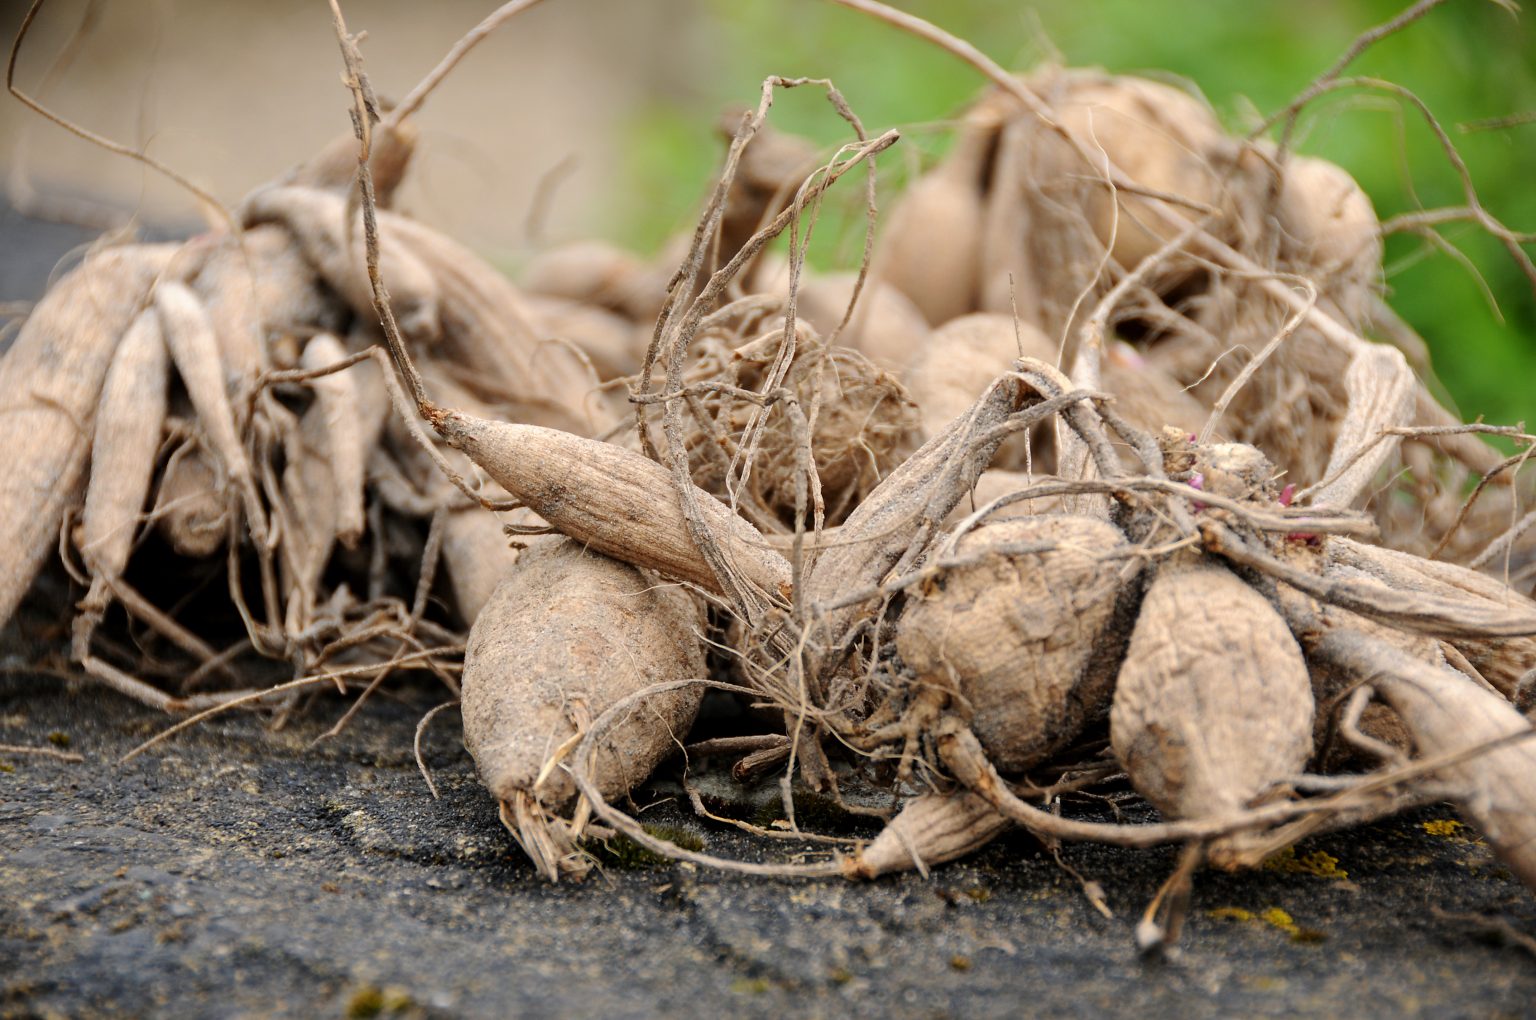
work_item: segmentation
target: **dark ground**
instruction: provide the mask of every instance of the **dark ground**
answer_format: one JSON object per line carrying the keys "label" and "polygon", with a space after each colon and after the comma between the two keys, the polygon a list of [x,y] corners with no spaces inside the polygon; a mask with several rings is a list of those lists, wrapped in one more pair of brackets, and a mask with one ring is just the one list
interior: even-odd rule
{"label": "dark ground", "polygon": [[[1490,917],[1536,934],[1536,903],[1469,833],[1436,823],[1453,817],[1448,808],[1428,809],[1387,824],[1303,843],[1299,857],[1325,850],[1346,878],[1282,870],[1200,877],[1178,960],[1139,961],[1130,939],[1135,916],[1172,866],[1172,853],[1069,847],[1066,861],[1103,886],[1116,919],[1100,917],[1067,874],[1027,836],[1010,836],[971,860],[872,884],[763,882],[659,863],[613,862],[582,886],[547,886],[518,855],[458,740],[456,713],[441,714],[426,743],[443,799],[430,798],[410,753],[414,723],[435,695],[416,690],[402,703],[375,699],[341,738],[310,746],[343,709],[335,698],[321,702],[284,731],[269,732],[259,717],[230,715],[201,726],[123,766],[116,759],[167,721],[97,688],[27,672],[36,652],[0,635],[0,744],[69,747],[84,763],[0,753],[0,1017],[187,1016],[630,1016],[695,1015],[1014,1016],[1019,1015],[1501,1017],[1536,1015],[1536,958],[1491,927]],[[36,298],[55,259],[88,234],[34,224],[0,208],[0,300]],[[693,829],[715,854],[755,857],[762,848],[731,830],[698,824],[670,800],[646,811],[645,820]]]}
{"label": "dark ground", "polygon": [[[283,731],[269,733],[255,716],[225,715],[120,766],[115,759],[167,721],[95,688],[17,672],[0,678],[0,743],[67,746],[88,759],[79,765],[33,756],[0,756],[0,1016],[536,1016],[785,1015],[985,1016],[1130,1014],[1144,1016],[1530,1016],[1536,999],[1536,961],[1481,922],[1437,916],[1435,909],[1504,919],[1522,931],[1536,930],[1536,903],[1469,833],[1434,834],[1450,810],[1434,808],[1375,827],[1303,843],[1299,856],[1326,850],[1348,878],[1273,870],[1238,876],[1202,874],[1178,960],[1141,962],[1130,941],[1135,916],[1172,864],[1172,853],[1069,847],[1067,862],[1104,886],[1115,920],[1096,914],[1072,879],[1024,835],[1007,838],[969,861],[869,884],[764,882],[661,863],[612,862],[582,885],[550,887],[536,876],[502,829],[458,739],[456,714],[443,713],[425,742],[442,797],[431,799],[410,753],[414,723],[432,695],[418,691],[410,704],[375,701],[339,739],[310,746],[343,707],[330,698]],[[696,831],[715,854],[755,856],[761,847],[732,831],[700,825],[668,801],[643,818]]]}

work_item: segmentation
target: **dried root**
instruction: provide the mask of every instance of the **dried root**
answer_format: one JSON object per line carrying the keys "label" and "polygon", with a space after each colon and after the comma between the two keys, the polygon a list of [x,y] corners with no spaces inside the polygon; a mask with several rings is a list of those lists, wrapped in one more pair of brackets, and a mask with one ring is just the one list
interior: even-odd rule
{"label": "dried root", "polygon": [[[878,236],[874,163],[900,136],[870,136],[830,82],[770,78],[757,108],[730,121],[730,148],[699,222],[653,263],[593,242],[544,252],[521,289],[459,243],[388,207],[416,145],[407,118],[464,51],[511,13],[491,16],[392,114],[381,110],[334,4],[357,130],[242,203],[240,224],[179,244],[94,251],[35,307],[0,367],[0,446],[24,452],[0,485],[13,528],[0,568],[0,621],[9,621],[56,540],[83,587],[73,653],[87,674],[160,710],[208,714],[326,684],[361,692],[338,727],[397,669],[429,670],[457,697],[456,629],[471,628],[461,685],[466,741],[511,833],[546,878],[578,877],[591,865],[583,840],[615,831],[673,857],[759,875],[872,877],[961,857],[1017,824],[1043,840],[1184,848],[1136,933],[1145,949],[1175,940],[1199,866],[1245,867],[1304,836],[1449,794],[1526,883],[1536,886],[1528,704],[1536,684],[1536,605],[1508,583],[1533,576],[1526,432],[1459,423],[1415,375],[1422,347],[1381,298],[1381,223],[1348,172],[1267,140],[1228,137],[1200,99],[1152,80],[1052,68],[1015,78],[933,27],[869,0],[840,0],[938,41],[988,74],[995,86],[961,117],[956,147],[910,187]],[[685,741],[705,686],[748,699],[765,733],[693,743],[697,754],[744,753],[732,772],[750,780],[779,770],[792,839],[796,780],[833,795],[850,763],[903,803],[875,840],[844,857],[788,865],[722,861],[657,840],[616,805]],[[870,228],[857,272],[807,274],[804,242],[828,188],[862,173]],[[766,127],[777,89],[821,87],[851,138],[830,157]],[[1132,823],[1080,817],[1077,800],[1125,778],[1161,819]],[[143,625],[145,655],[135,664],[106,638],[121,613]],[[188,588],[228,593],[177,604],[142,583],[167,570]],[[240,684],[284,670],[294,677],[248,691],[194,691],[214,673]],[[1490,453],[1475,432],[1500,432],[1522,447],[1514,457]],[[1279,120],[1340,82],[1322,76]],[[174,656],[184,684],[142,669]],[[1470,197],[1475,219],[1524,252]]]}

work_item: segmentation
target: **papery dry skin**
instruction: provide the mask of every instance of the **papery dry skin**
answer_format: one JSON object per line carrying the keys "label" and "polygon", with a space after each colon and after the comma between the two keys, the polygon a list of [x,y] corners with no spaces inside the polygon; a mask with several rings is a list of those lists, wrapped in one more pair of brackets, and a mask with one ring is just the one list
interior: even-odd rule
{"label": "papery dry skin", "polygon": [[1016,116],[1004,125],[999,135],[989,172],[990,180],[985,202],[979,264],[979,303],[975,310],[1012,315],[1021,309],[1028,310],[1032,320],[1044,326],[1041,309],[1041,292],[1030,246],[1025,241],[1032,228],[1029,205],[1023,198],[1030,186],[1026,176],[1035,127],[1029,118]]}
{"label": "papery dry skin", "polygon": [[[1016,320],[1013,316],[993,313],[977,313],[959,317],[937,328],[903,374],[914,400],[922,412],[925,436],[932,436],[971,408],[977,398],[996,377],[1010,370],[1014,361],[1025,356],[1053,365],[1058,355],[1057,345],[1030,323]],[[1017,469],[1029,462],[1029,435],[1024,434],[1008,439],[993,459],[994,467]]]}
{"label": "papery dry skin", "polygon": [[607,406],[595,391],[598,383],[581,359],[563,344],[547,342],[526,299],[505,276],[469,249],[436,231],[404,217],[380,214],[381,235],[393,235],[412,250],[429,269],[440,289],[443,332],[442,357],[466,369],[479,399],[494,403],[512,401],[519,405],[518,420],[586,435],[600,434],[612,423]]}
{"label": "papery dry skin", "polygon": [[[602,553],[720,593],[721,583],[694,542],[667,469],[637,453],[553,429],[491,421],[448,410],[433,423],[441,433],[507,491],[558,530]],[[700,511],[717,544],[745,582],[771,601],[789,598],[791,587],[789,562],[766,547],[761,532],[704,492],[698,492]]]}
{"label": "papery dry skin", "polygon": [[960,126],[954,147],[939,164],[908,186],[890,212],[871,273],[874,279],[891,285],[911,300],[932,327],[939,326],[978,307],[988,165],[993,156],[1001,123],[1001,103],[983,101],[968,111]]}
{"label": "papery dry skin", "polygon": [[234,392],[242,379],[248,386],[261,371],[271,368],[267,337],[272,330],[335,328],[340,317],[337,299],[323,287],[288,232],[277,224],[253,227],[237,236],[213,236],[197,242],[213,247],[192,285],[212,321]]}
{"label": "papery dry skin", "polygon": [[94,576],[117,577],[125,569],[150,488],[165,422],[170,362],[156,311],[147,308],[135,318],[119,343],[103,387],[91,449],[90,470],[81,521],[81,554]]}
{"label": "papery dry skin", "polygon": [[[1030,77],[1029,86],[1053,108],[1058,123],[1082,140],[1095,165],[1087,165],[1063,138],[1022,113],[1006,128],[999,148],[993,207],[988,214],[989,233],[983,303],[985,310],[1009,312],[1019,293],[1048,335],[1067,335],[1115,281],[1101,266],[1106,253],[1123,269],[1131,270],[1177,234],[1156,215],[1158,199],[1112,192],[1102,171],[1105,159],[1140,187],[1177,196],[1197,206],[1218,207],[1223,203],[1222,172],[1211,160],[1225,140],[1215,116],[1196,98],[1164,84],[1128,76],[1110,76],[1098,71],[1049,68]],[[1158,294],[1188,279],[1192,270],[1188,260],[1166,260],[1153,270],[1147,286]],[[1218,235],[1227,231],[1219,224],[1211,227]]]}
{"label": "papery dry skin", "polygon": [[[1531,732],[1531,723],[1506,701],[1453,670],[1429,666],[1384,643],[1359,634],[1336,630],[1322,634],[1308,650],[1374,687],[1393,706],[1409,730],[1422,759],[1467,750],[1500,738]],[[1491,844],[1499,858],[1530,888],[1536,889],[1536,755],[1536,742],[1525,738],[1436,771],[1435,778],[1451,787],[1453,798]]]}
{"label": "papery dry skin", "polygon": [[530,293],[586,304],[593,304],[620,312],[625,310],[624,287],[629,280],[642,271],[643,263],[634,255],[606,241],[584,240],[560,245],[541,252],[531,261],[522,277],[522,285]]}
{"label": "papery dry skin", "polygon": [[[1066,99],[1057,103],[1060,124],[1090,143],[1090,154],[1096,147],[1133,182],[1151,190],[1177,195],[1212,207],[1219,203],[1222,184],[1209,156],[1225,138],[1218,121],[1202,100],[1169,85],[1133,76],[1106,76],[1092,72],[1067,72]],[[1087,193],[1086,209],[1096,235],[1122,267],[1131,269],[1175,235],[1147,210],[1152,199],[1120,195],[1118,214],[1109,188],[1101,182]],[[1085,170],[1074,154],[1056,155],[1061,174],[1069,174],[1073,162],[1079,174]]]}
{"label": "papery dry skin", "polygon": [[[1164,565],[1148,588],[1116,684],[1110,718],[1112,747],[1136,789],[1169,820],[1231,815],[1264,799],[1304,768],[1312,749],[1314,704],[1308,671],[1300,649],[1285,623],[1261,595],[1223,566],[1196,561],[1183,565]],[[1230,848],[1241,845],[1241,834],[1223,840]],[[1213,846],[1212,860],[1220,864],[1222,848]]]}
{"label": "papery dry skin", "polygon": [[1383,426],[1394,426],[1410,420],[1417,383],[1401,352],[1385,345],[1371,345],[1357,352],[1345,373],[1344,383],[1348,401],[1347,414],[1336,435],[1332,452],[1323,477],[1323,485],[1310,494],[1313,505],[1344,508],[1369,492],[1377,473],[1397,449],[1398,439],[1380,440],[1379,431]]}
{"label": "papery dry skin", "polygon": [[[703,621],[693,600],[676,585],[658,585],[632,567],[585,549],[577,541],[547,538],[535,540],[477,618],[470,635],[461,682],[465,745],[474,757],[483,782],[499,801],[516,803],[514,832],[548,879],[582,871],[580,862],[549,857],[568,839],[546,814],[562,811],[575,799],[576,788],[559,763],[590,723],[622,699],[659,683],[706,676],[700,637]],[[702,688],[675,690],[643,700],[626,718],[604,732],[586,771],[606,798],[621,796],[645,780],[659,763],[676,751],[691,726],[702,696]]]}
{"label": "papery dry skin", "polygon": [[258,543],[266,541],[266,517],[254,481],[250,462],[237,428],[222,366],[220,349],[211,323],[197,296],[186,285],[170,280],[163,280],[156,286],[154,299],[166,345],[198,416],[198,421],[212,449],[220,459],[231,481],[239,490],[244,502],[248,528]]}
{"label": "papery dry skin", "polygon": [[170,265],[176,245],[128,246],[89,254],[82,264],[59,280],[32,310],[0,364],[0,450],[8,451],[10,463],[0,475],[0,514],[8,523],[0,557],[0,624],[8,621],[54,544],[67,506],[77,497],[90,449],[99,396],[121,336],[140,312],[155,278]]}
{"label": "papery dry skin", "polygon": [[[342,371],[317,376],[308,382],[316,397],[312,411],[318,411],[323,427],[324,446],[334,482],[332,493],[335,504],[335,538],[348,548],[354,548],[364,532],[364,471],[368,450],[377,439],[386,407],[377,408],[373,414],[363,413],[356,378],[362,371],[379,371],[373,362],[366,361]],[[313,370],[338,363],[347,357],[346,349],[334,335],[321,333],[308,340],[301,357],[300,368]]]}
{"label": "papery dry skin", "polygon": [[666,298],[666,283],[673,269],[686,251],[686,239],[680,238],[666,246],[651,265],[605,240],[589,240],[566,243],[542,252],[531,262],[523,276],[522,285],[529,292],[604,307],[641,324],[649,333]]}
{"label": "papery dry skin", "polygon": [[[360,222],[347,222],[347,200],[343,195],[315,188],[274,186],[260,189],[246,198],[241,211],[247,229],[267,223],[279,223],[292,235],[315,272],[347,302],[356,315],[377,321],[364,253],[365,240]],[[419,256],[415,244],[380,226],[380,270],[390,294],[392,308],[402,331],[414,342],[431,342],[441,334],[438,281]]]}
{"label": "papery dry skin", "polygon": [[224,496],[226,483],[201,444],[197,443],[183,448],[180,454],[172,453],[155,491],[155,505],[152,515],[160,532],[178,554],[193,558],[206,558],[222,547],[228,532],[228,504]]}
{"label": "papery dry skin", "polygon": [[882,875],[916,868],[925,872],[928,866],[954,860],[979,850],[1014,825],[981,797],[965,789],[946,793],[925,793],[906,801],[899,813],[889,821],[876,839],[843,861],[845,876],[851,879],[872,879]]}
{"label": "papery dry skin", "polygon": [[[1470,599],[1480,604],[1523,611],[1536,618],[1536,602],[1495,579],[1468,568],[1334,536],[1326,544],[1325,576],[1343,576],[1338,570],[1343,567],[1397,590],[1430,594],[1446,600]],[[1507,698],[1513,698],[1519,680],[1536,665],[1536,636],[1493,637],[1459,636],[1449,639],[1481,675]]]}
{"label": "papery dry skin", "polygon": [[965,718],[996,767],[1005,774],[1023,772],[1074,740],[1085,723],[1106,708],[1128,629],[1128,620],[1113,634],[1110,627],[1120,606],[1122,561],[1111,554],[1127,545],[1124,536],[1109,523],[1081,517],[1039,516],[986,523],[943,547],[943,558],[963,561],[963,565],[942,569],[930,582],[912,591],[896,629],[897,651],[920,687],[948,691],[952,695],[951,711]]}

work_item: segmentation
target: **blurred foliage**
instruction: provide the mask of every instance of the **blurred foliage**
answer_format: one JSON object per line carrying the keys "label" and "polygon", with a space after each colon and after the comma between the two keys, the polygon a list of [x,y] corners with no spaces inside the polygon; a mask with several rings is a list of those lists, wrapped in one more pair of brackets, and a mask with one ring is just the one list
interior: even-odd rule
{"label": "blurred foliage", "polygon": [[[621,241],[651,251],[678,225],[692,222],[724,149],[713,128],[722,109],[754,104],[767,75],[831,77],[871,132],[902,125],[907,139],[881,162],[882,180],[893,186],[945,144],[944,125],[983,86],[980,77],[949,55],[856,13],[812,0],[700,0],[702,17],[692,32],[690,92],[660,99],[631,130],[629,175],[648,202],[614,207]],[[990,0],[906,0],[899,4],[972,41],[1006,66],[1025,70],[1055,55],[1067,63],[1181,79],[1204,94],[1231,128],[1244,129],[1287,102],[1338,57],[1360,31],[1396,16],[1406,0],[1293,0],[1289,2],[1198,4],[1165,0],[1089,0],[1076,4]],[[1491,0],[1453,0],[1369,50],[1345,73],[1398,82],[1424,99],[1465,159],[1484,206],[1514,229],[1536,230],[1536,126],[1529,120],[1494,130],[1466,130],[1478,122],[1536,111],[1536,29]],[[1387,264],[1390,302],[1429,341],[1437,374],[1464,414],[1536,426],[1536,304],[1530,283],[1500,243],[1468,223],[1441,231],[1461,254],[1449,254],[1407,234],[1389,238]],[[1382,220],[1408,210],[1465,204],[1458,178],[1423,117],[1412,106],[1383,91],[1361,88],[1331,94],[1307,107],[1295,145],[1300,151],[1332,159],[1350,170],[1372,197]],[[821,95],[798,89],[776,99],[772,123],[832,146],[849,136]],[[857,237],[814,249],[811,260],[823,264],[856,262]],[[845,202],[859,203],[857,186],[845,189]],[[836,218],[820,235],[839,234]]]}

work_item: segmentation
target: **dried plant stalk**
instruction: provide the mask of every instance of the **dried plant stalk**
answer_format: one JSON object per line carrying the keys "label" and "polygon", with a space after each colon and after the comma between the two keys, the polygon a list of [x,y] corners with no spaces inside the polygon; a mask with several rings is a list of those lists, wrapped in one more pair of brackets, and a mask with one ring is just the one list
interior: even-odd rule
{"label": "dried plant stalk", "polygon": [[[1536,621],[1536,603],[1499,581],[1471,569],[1336,537],[1327,541],[1325,574],[1332,577],[1342,567],[1399,591],[1416,592],[1447,600],[1468,600],[1489,608],[1498,607],[1519,612]],[[1468,634],[1450,638],[1455,646],[1465,655],[1478,672],[1507,698],[1513,698],[1519,681],[1536,666],[1536,636],[1483,636]]]}

